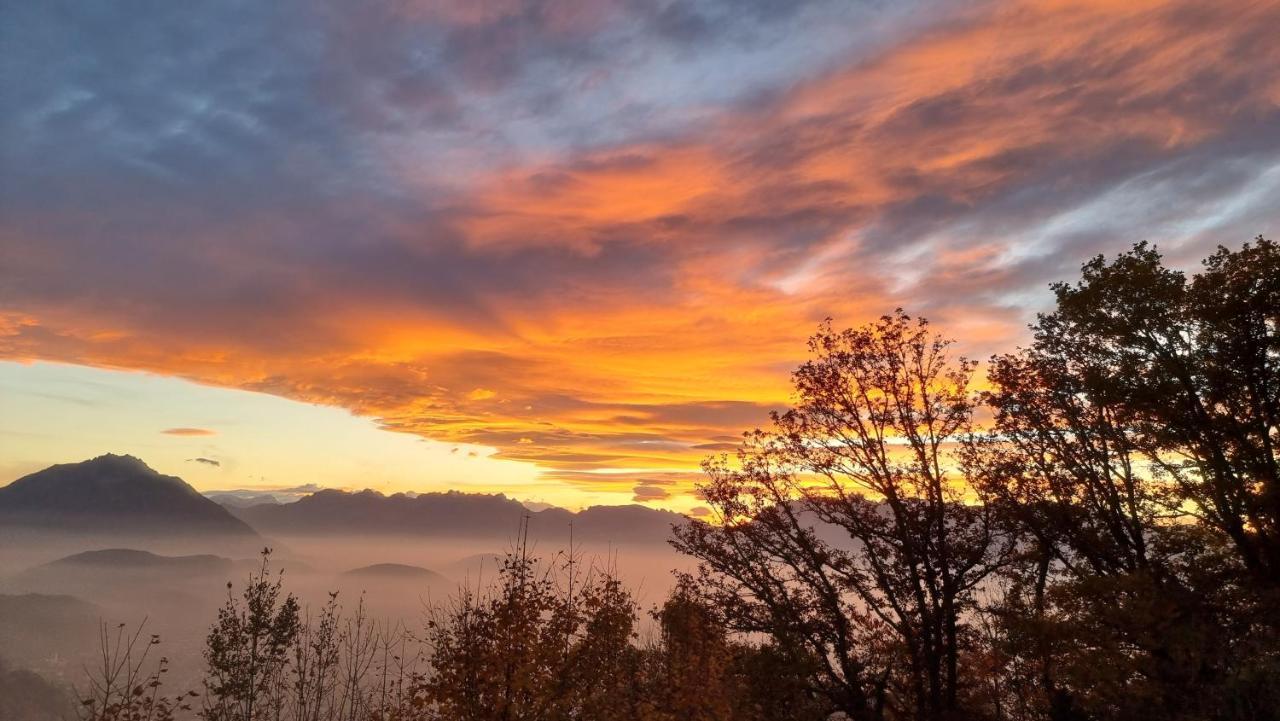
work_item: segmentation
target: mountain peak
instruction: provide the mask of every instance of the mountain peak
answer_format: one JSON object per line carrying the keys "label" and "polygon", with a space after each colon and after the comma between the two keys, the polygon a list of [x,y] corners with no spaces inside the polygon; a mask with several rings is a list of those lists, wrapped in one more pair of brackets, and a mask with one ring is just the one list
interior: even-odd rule
{"label": "mountain peak", "polygon": [[83,462],[58,464],[18,479],[0,489],[0,516],[7,524],[31,528],[75,532],[127,531],[138,535],[195,534],[219,533],[242,537],[255,537],[255,532],[216,503],[204,497],[180,478],[159,473],[135,456],[107,454]]}
{"label": "mountain peak", "polygon": [[[155,472],[147,464],[138,457],[128,454],[121,454],[107,453],[81,463],[94,464],[101,466],[138,467]],[[62,465],[75,465],[73,464],[59,464]]]}

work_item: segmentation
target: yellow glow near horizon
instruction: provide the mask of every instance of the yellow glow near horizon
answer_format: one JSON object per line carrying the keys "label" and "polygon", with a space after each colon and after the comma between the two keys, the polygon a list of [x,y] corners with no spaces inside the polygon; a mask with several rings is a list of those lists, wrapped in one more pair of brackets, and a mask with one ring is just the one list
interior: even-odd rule
{"label": "yellow glow near horizon", "polygon": [[[211,387],[151,374],[38,362],[29,364],[0,362],[0,485],[55,463],[75,462],[106,453],[135,454],[160,472],[184,478],[199,490],[276,489],[306,485],[355,490],[370,488],[384,493],[456,490],[489,493],[501,492],[521,500],[546,502],[566,507],[629,502],[630,494],[588,491],[545,478],[532,464],[492,458],[495,449],[463,444],[448,444],[379,429],[372,420],[356,417],[341,409],[296,402],[264,394]],[[196,457],[216,461],[217,465],[197,461]]]}

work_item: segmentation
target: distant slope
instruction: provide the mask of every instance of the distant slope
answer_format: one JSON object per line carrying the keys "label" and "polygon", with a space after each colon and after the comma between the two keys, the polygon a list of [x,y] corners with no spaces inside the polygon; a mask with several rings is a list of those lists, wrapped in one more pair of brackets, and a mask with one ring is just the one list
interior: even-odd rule
{"label": "distant slope", "polygon": [[246,540],[258,538],[255,531],[220,505],[204,497],[180,478],[159,474],[137,458],[110,454],[79,463],[59,464],[21,478],[0,489],[0,526],[41,530],[61,534],[120,534],[130,536],[228,536]]}
{"label": "distant slope", "polygon": [[165,556],[134,549],[106,549],[79,553],[45,564],[39,568],[56,569],[67,567],[91,568],[108,570],[155,571],[178,574],[191,573],[223,573],[232,569],[234,562],[227,558],[209,554],[178,556]]}
{"label": "distant slope", "polygon": [[3,585],[7,588],[48,593],[95,593],[116,591],[123,588],[134,590],[151,585],[174,587],[195,580],[211,578],[223,583],[237,572],[237,566],[248,564],[213,555],[164,556],[133,549],[107,549],[79,553],[28,569],[6,579]]}
{"label": "distant slope", "polygon": [[52,656],[73,657],[94,649],[92,642],[96,637],[104,611],[98,606],[68,595],[28,594],[0,595],[0,654],[10,660],[25,664],[37,659],[46,659]]}
{"label": "distant slope", "polygon": [[448,579],[442,575],[428,569],[412,565],[396,563],[379,563],[350,570],[342,574],[343,578],[381,580],[396,580],[419,581],[427,583],[448,583]]}
{"label": "distant slope", "polygon": [[66,684],[56,683],[29,669],[13,667],[0,656],[0,709],[4,709],[6,721],[60,721],[76,717],[75,695]]}
{"label": "distant slope", "polygon": [[596,506],[577,513],[556,507],[531,513],[522,503],[502,495],[471,494],[456,492],[423,494],[412,497],[401,493],[389,496],[370,490],[353,493],[327,489],[287,504],[263,504],[229,510],[263,533],[287,535],[397,535],[485,539],[502,541],[514,537],[523,517],[529,517],[530,536],[567,542],[571,524],[576,541],[589,542],[666,543],[672,525],[686,520],[678,514],[638,506]]}
{"label": "distant slope", "polygon": [[280,502],[272,493],[250,493],[234,491],[211,491],[202,494],[206,497],[224,507],[246,507],[264,504],[276,504]]}

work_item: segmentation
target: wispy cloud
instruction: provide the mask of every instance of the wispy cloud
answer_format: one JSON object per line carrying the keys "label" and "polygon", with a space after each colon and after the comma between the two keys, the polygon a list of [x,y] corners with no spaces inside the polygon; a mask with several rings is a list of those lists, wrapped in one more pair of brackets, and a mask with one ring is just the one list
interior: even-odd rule
{"label": "wispy cloud", "polygon": [[159,431],[165,435],[184,437],[205,437],[217,435],[215,431],[203,428],[185,427],[175,427]]}
{"label": "wispy cloud", "polygon": [[787,376],[820,318],[851,325],[901,305],[929,315],[977,356],[1017,343],[1048,282],[1065,277],[1087,256],[1149,238],[1186,263],[1212,246],[1276,231],[1272,199],[1280,189],[1280,47],[1271,39],[1280,8],[1271,3],[1166,1],[1045,3],[1001,0],[968,6],[828,3],[590,3],[572,14],[541,2],[369,4],[358,13],[303,4],[230,3],[194,12],[161,4],[142,14],[123,5],[64,13],[43,2],[6,8],[4,93],[20,110],[0,117],[0,184],[7,201],[0,228],[0,357],[135,368],[351,409],[397,431],[496,448],[500,456],[536,464],[559,482],[685,503],[701,457],[724,450],[788,399]]}

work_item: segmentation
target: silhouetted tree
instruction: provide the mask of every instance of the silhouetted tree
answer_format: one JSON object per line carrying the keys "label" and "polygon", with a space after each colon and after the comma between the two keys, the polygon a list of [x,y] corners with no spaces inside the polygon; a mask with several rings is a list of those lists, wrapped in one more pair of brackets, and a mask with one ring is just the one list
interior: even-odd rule
{"label": "silhouetted tree", "polygon": [[[240,599],[235,596],[229,582],[227,600],[218,613],[218,620],[208,635],[204,654],[207,666],[204,705],[201,715],[206,721],[254,721],[280,718],[287,702],[284,694],[290,652],[300,632],[299,604],[292,594],[282,595],[282,580],[278,574],[273,580],[269,574],[270,549],[263,549],[260,570],[251,574]],[[311,696],[304,682],[299,688],[305,696]],[[309,704],[303,701],[299,706],[305,711]]]}
{"label": "silhouetted tree", "polygon": [[339,713],[339,689],[340,632],[337,593],[330,593],[329,600],[313,624],[308,611],[306,617],[300,620],[291,651],[293,686],[290,698],[293,721],[324,721],[337,718]]}
{"label": "silhouetted tree", "polygon": [[1260,239],[1236,252],[1220,249],[1193,280],[1165,267],[1155,250],[1142,243],[1110,262],[1099,256],[1084,266],[1080,283],[1054,285],[1057,309],[1038,318],[1031,347],[993,359],[987,400],[995,414],[993,439],[974,474],[1005,517],[1016,524],[1025,541],[1002,607],[1004,657],[1025,678],[1033,667],[1042,704],[1057,718],[1263,718],[1225,713],[1236,698],[1260,695],[1255,676],[1274,666],[1276,508],[1274,504],[1279,374],[1280,255],[1272,242]]}
{"label": "silhouetted tree", "polygon": [[[1056,311],[1038,317],[1033,346],[1016,359],[1002,359],[993,378],[1006,385],[1019,365],[1033,367],[1043,393],[1089,392],[1089,410],[1106,414],[1125,455],[1142,454],[1147,473],[1168,481],[1164,505],[1224,534],[1259,585],[1280,587],[1280,484],[1276,451],[1280,441],[1280,247],[1262,237],[1234,252],[1222,247],[1205,261],[1205,270],[1188,281],[1183,273],[1166,268],[1155,249],[1142,243],[1108,263],[1101,255],[1084,265],[1079,283],[1053,285],[1057,300]],[[1010,420],[1024,411],[997,395],[992,399]],[[1139,530],[1129,531],[1132,543],[1141,543]]]}
{"label": "silhouetted tree", "polygon": [[708,603],[699,598],[691,580],[684,577],[677,585],[662,607],[652,614],[659,624],[661,635],[657,646],[651,650],[647,702],[653,709],[651,715],[654,719],[687,719],[691,721],[719,721],[733,718],[734,691],[731,677],[733,658],[727,630]]}
{"label": "silhouetted tree", "polygon": [[737,642],[732,645],[733,661],[731,668],[733,679],[730,694],[734,710],[731,718],[735,721],[805,721],[828,718],[835,710],[828,699],[816,691],[815,681],[819,678],[821,664],[811,651],[788,639],[773,638],[761,643]]}
{"label": "silhouetted tree", "polygon": [[648,649],[644,698],[645,718],[657,721],[695,720],[772,721],[823,719],[833,710],[814,690],[812,681],[820,666],[803,648],[776,640],[761,644],[733,638],[715,602],[703,596],[693,577],[681,576],[664,604],[652,613],[661,630],[659,642]]}
{"label": "silhouetted tree", "polygon": [[971,457],[979,451],[972,427],[975,400],[968,387],[975,364],[949,356],[950,342],[929,331],[928,324],[899,312],[862,328],[837,332],[825,324],[809,343],[813,358],[794,373],[796,400],[793,409],[773,416],[773,429],[750,433],[733,463],[723,457],[704,464],[710,481],[698,488],[721,521],[720,525],[696,524],[676,531],[676,547],[701,560],[702,584],[729,613],[734,629],[801,641],[823,665],[821,686],[837,707],[857,719],[912,716],[922,719],[959,718],[967,615],[975,610],[975,590],[1003,561],[1009,549],[989,506],[976,502],[978,491],[967,482]]}
{"label": "silhouetted tree", "polygon": [[553,567],[542,567],[526,553],[523,539],[516,551],[508,555],[500,568],[498,587],[485,595],[464,589],[451,606],[436,613],[428,626],[427,638],[431,653],[431,672],[417,682],[414,691],[420,708],[432,719],[527,721],[569,719],[615,719],[636,717],[639,658],[633,642],[636,607],[630,595],[612,574],[596,570],[580,581],[576,577],[576,560],[570,551],[563,574]]}
{"label": "silhouetted tree", "polygon": [[113,635],[104,623],[100,625],[98,665],[89,672],[87,687],[78,693],[82,700],[77,712],[81,721],[172,721],[182,713],[191,709],[190,702],[196,695],[193,691],[175,698],[162,694],[163,678],[168,672],[168,658],[152,659],[152,650],[161,643],[157,635],[144,636],[145,621],[131,633],[123,623],[117,626]]}

